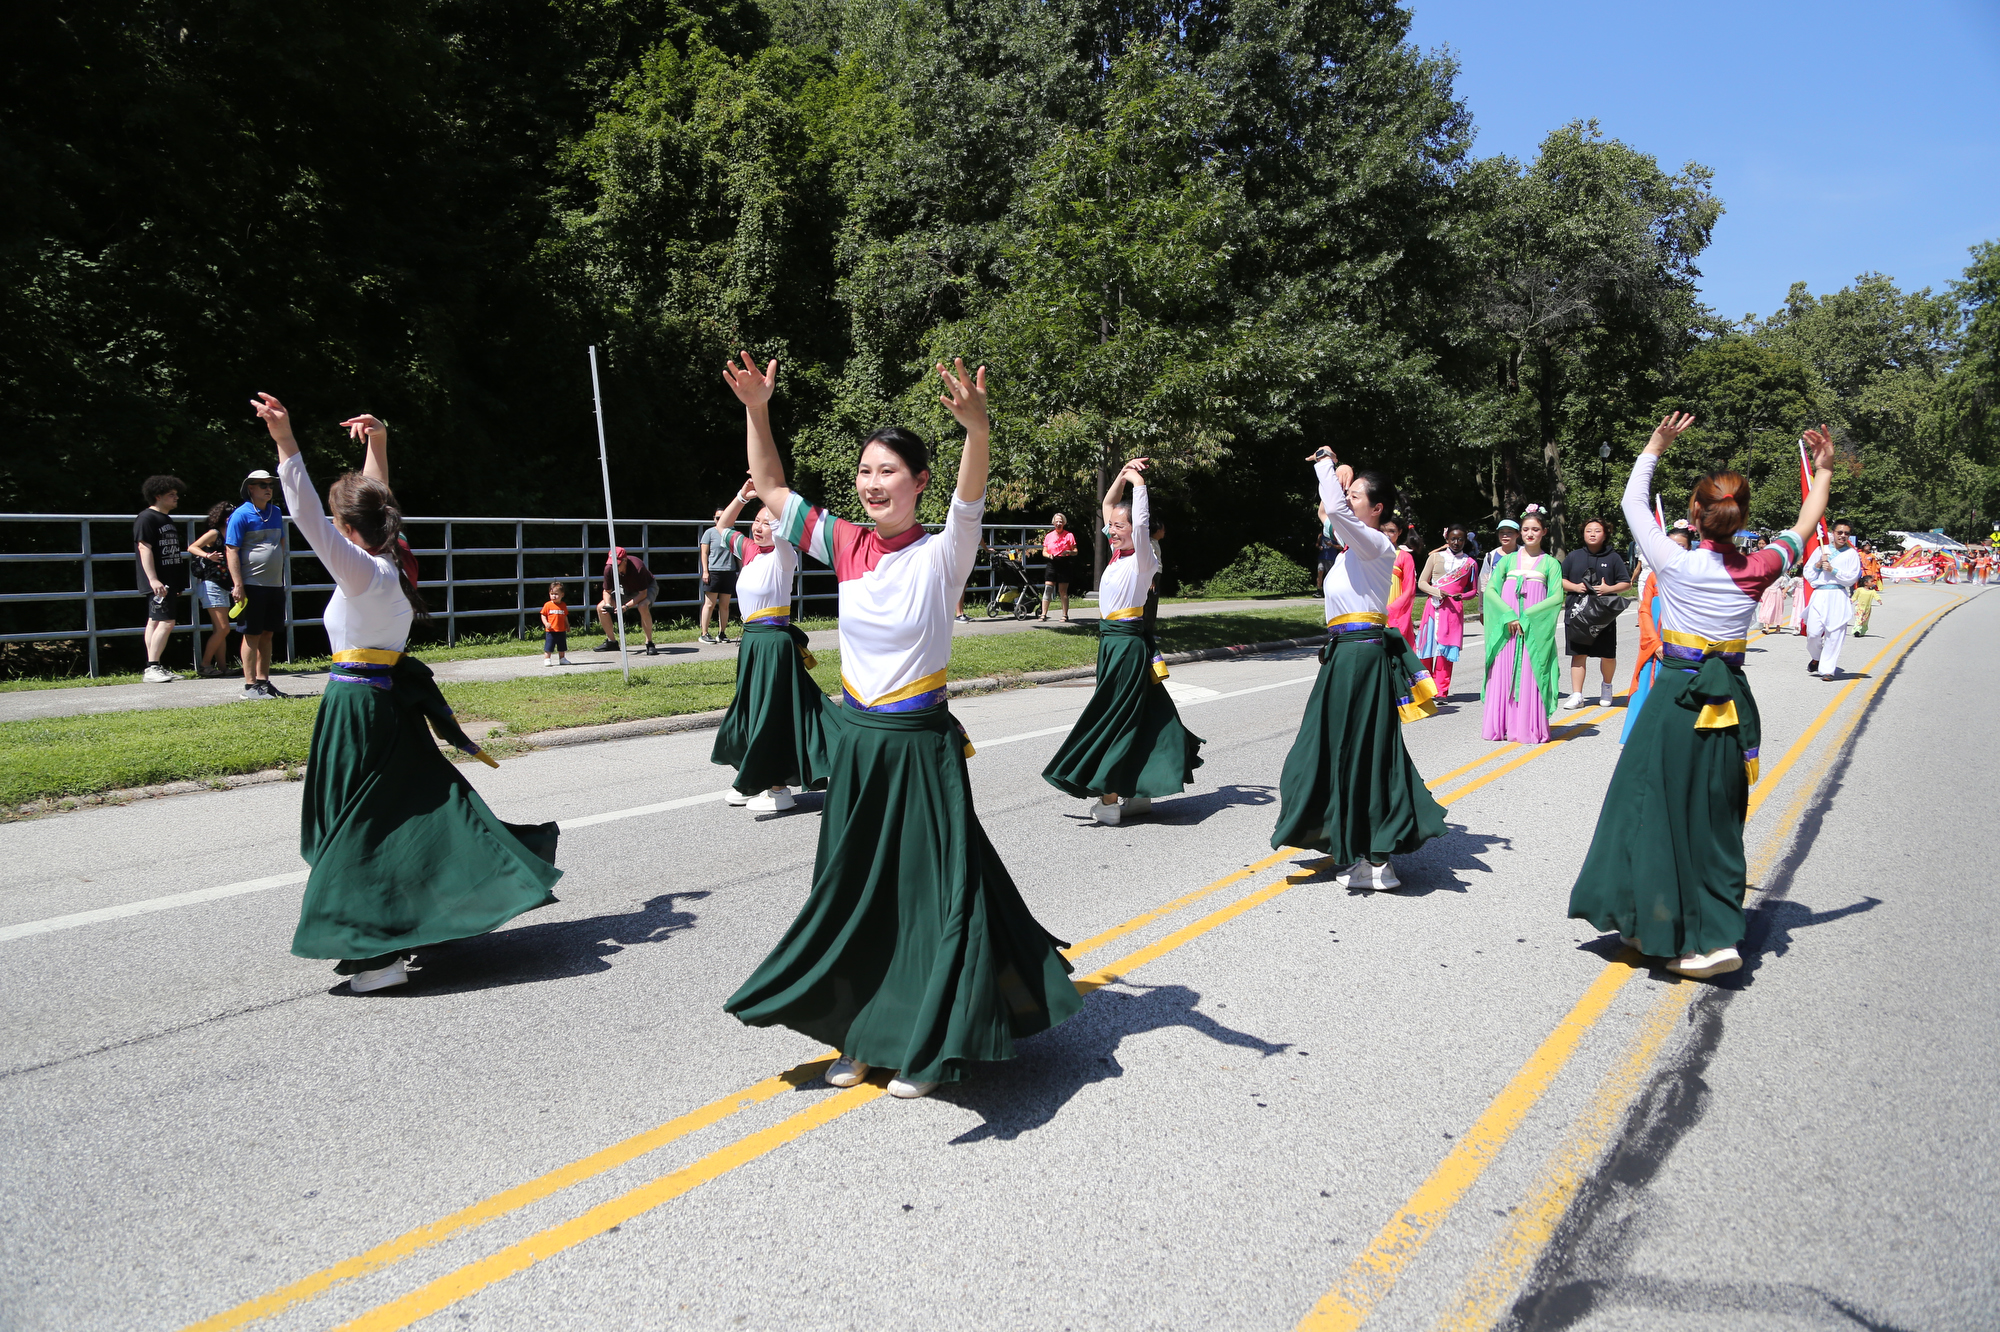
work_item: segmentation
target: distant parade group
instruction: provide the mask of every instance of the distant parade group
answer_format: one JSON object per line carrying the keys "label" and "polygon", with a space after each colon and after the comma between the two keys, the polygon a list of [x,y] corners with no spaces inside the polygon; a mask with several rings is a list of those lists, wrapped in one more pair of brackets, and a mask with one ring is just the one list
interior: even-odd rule
{"label": "distant parade group", "polygon": [[[942,402],[965,432],[942,531],[926,532],[917,510],[932,480],[930,448],[913,430],[886,427],[860,443],[854,489],[866,524],[839,518],[790,486],[769,419],[778,368],[743,355],[723,376],[745,411],[747,480],[716,520],[741,568],[734,585],[743,619],[734,698],[715,735],[712,760],[734,771],[730,803],[789,809],[794,789],[824,791],[810,892],[792,924],[724,1005],[746,1025],[790,1027],[839,1051],[825,1079],[849,1087],[881,1069],[893,1097],[921,1097],[1081,1010],[1062,941],[1034,918],[977,817],[967,763],[974,748],[946,701],[953,625],[979,551],[990,460],[986,370],[938,364]],[[1815,673],[1833,679],[1852,623],[1865,570],[1844,522],[1817,541],[1829,502],[1833,443],[1823,428],[1805,433],[1809,482],[1795,523],[1746,552],[1736,541],[1750,517],[1750,484],[1734,471],[1704,475],[1671,526],[1651,498],[1656,465],[1694,418],[1675,412],[1660,422],[1631,471],[1620,509],[1645,561],[1636,599],[1641,642],[1618,759],[1568,911],[1684,977],[1709,978],[1739,969],[1746,930],[1744,824],[1761,745],[1759,710],[1743,666],[1753,626],[1802,628]],[[427,618],[389,477],[387,428],[372,415],[342,423],[366,446],[365,465],[316,495],[283,404],[263,393],[252,404],[277,445],[279,482],[300,530],[337,585],[323,617],[335,663],[313,731],[302,809],[302,853],[310,868],[292,952],[332,961],[360,994],[405,983],[413,951],[484,933],[555,899],[557,825],[504,823],[431,737],[493,762],[458,725],[426,666],[405,651],[413,625]],[[1344,887],[1390,893],[1401,884],[1393,862],[1446,833],[1444,814],[1405,746],[1402,726],[1434,714],[1460,663],[1467,600],[1477,597],[1483,626],[1483,737],[1540,744],[1556,711],[1582,705],[1587,658],[1603,660],[1600,702],[1611,703],[1615,637],[1585,652],[1571,623],[1572,686],[1565,700],[1554,633],[1566,590],[1617,609],[1629,584],[1622,561],[1564,566],[1545,551],[1548,517],[1538,506],[1501,525],[1500,548],[1476,559],[1456,526],[1420,570],[1400,542],[1396,484],[1321,447],[1310,456],[1324,533],[1340,558],[1320,567],[1327,640],[1284,767],[1272,845],[1321,852]],[[1178,714],[1147,610],[1157,568],[1145,457],[1119,470],[1101,506],[1112,558],[1099,583],[1100,634],[1094,692],[1041,774],[1103,823],[1120,824],[1193,784],[1203,742]],[[840,696],[830,697],[813,681],[807,635],[791,621],[791,589],[802,556],[832,569],[839,584]],[[1584,535],[1594,557],[1608,534],[1593,521]]]}

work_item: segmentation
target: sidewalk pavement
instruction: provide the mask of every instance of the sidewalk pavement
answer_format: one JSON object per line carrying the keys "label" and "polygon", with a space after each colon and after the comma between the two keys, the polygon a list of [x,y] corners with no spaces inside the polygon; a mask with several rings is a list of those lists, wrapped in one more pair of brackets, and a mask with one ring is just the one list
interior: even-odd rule
{"label": "sidewalk pavement", "polygon": [[[135,684],[0,692],[0,722],[144,709],[199,707],[242,702],[240,675],[219,679],[186,678],[170,684]],[[434,674],[442,682],[502,680],[534,675],[613,670],[619,667],[619,653],[577,649],[576,642],[602,642],[593,624],[587,633],[572,632],[571,667],[546,668],[539,653],[432,663]],[[1319,604],[1317,597],[1286,600],[1211,601],[1162,604],[1160,618],[1248,611],[1309,609]],[[660,645],[660,655],[648,657],[628,646],[633,668],[735,657],[735,645],[705,645],[692,641]],[[1049,622],[980,619],[954,625],[954,637],[1030,632],[1060,623],[1054,616]],[[316,696],[325,688],[328,673],[322,671],[289,673],[281,666],[272,675],[274,686],[291,696]],[[1095,622],[1098,616],[1095,604],[1071,600],[1071,619],[1077,623]],[[838,634],[821,631],[812,635],[815,648],[838,649]]]}

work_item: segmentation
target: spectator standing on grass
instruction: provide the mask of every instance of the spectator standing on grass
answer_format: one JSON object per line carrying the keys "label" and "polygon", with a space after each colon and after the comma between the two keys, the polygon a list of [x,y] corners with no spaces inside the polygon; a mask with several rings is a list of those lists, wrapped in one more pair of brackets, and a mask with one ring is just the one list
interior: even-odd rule
{"label": "spectator standing on grass", "polygon": [[188,571],[179,528],[169,516],[177,506],[185,483],[170,475],[154,475],[144,482],[141,493],[148,506],[138,514],[133,525],[139,590],[148,597],[144,640],[147,662],[142,678],[149,683],[168,683],[181,678],[163,666],[164,654],[177,620],[178,597],[188,586]]}
{"label": "spectator standing on grass", "polygon": [[1599,706],[1612,705],[1617,649],[1617,617],[1623,602],[1614,600],[1633,585],[1625,559],[1609,547],[1607,525],[1594,517],[1583,525],[1584,548],[1569,552],[1563,562],[1563,587],[1568,596],[1565,611],[1565,636],[1571,659],[1571,692],[1564,706],[1573,710],[1584,706],[1583,689],[1589,658],[1599,659],[1601,675]]}
{"label": "spectator standing on grass", "polygon": [[[657,588],[656,580],[645,563],[622,547],[617,547],[608,555],[602,578],[603,588],[597,611],[604,638],[598,651],[617,651],[621,645],[614,637],[614,612],[621,587],[626,597],[621,609],[637,611],[643,630],[645,655],[657,655],[651,609]],[[615,566],[617,570],[616,581],[613,575]]]}
{"label": "spectator standing on grass", "polygon": [[284,623],[285,517],[273,498],[276,489],[273,474],[259,468],[245,478],[241,492],[244,502],[232,513],[225,530],[225,551],[231,577],[231,622],[242,635],[243,701],[285,697],[269,683],[275,630]]}
{"label": "spectator standing on grass", "polygon": [[[725,509],[715,511],[715,524],[703,532],[700,541],[700,575],[703,600],[700,612],[700,641],[705,644],[730,642],[726,632],[730,616],[730,605],[741,563],[736,550],[739,543],[730,540],[734,532],[733,522],[724,525]],[[711,614],[715,615],[715,633],[710,635]]]}
{"label": "spectator standing on grass", "polygon": [[544,630],[544,647],[545,667],[571,664],[567,654],[567,631],[569,626],[566,587],[561,581],[552,581],[548,586],[549,599],[541,609],[541,618]]}
{"label": "spectator standing on grass", "polygon": [[1052,516],[1052,527],[1042,540],[1044,556],[1047,562],[1040,620],[1047,621],[1056,594],[1061,595],[1061,619],[1068,623],[1070,591],[1078,556],[1078,543],[1075,534],[1068,529],[1066,515],[1059,512]]}
{"label": "spectator standing on grass", "polygon": [[204,529],[188,547],[189,566],[198,603],[210,619],[211,633],[197,668],[197,674],[204,678],[218,678],[226,672],[229,637],[232,628],[228,616],[232,581],[224,545],[227,524],[235,506],[226,501],[213,505],[205,517]]}

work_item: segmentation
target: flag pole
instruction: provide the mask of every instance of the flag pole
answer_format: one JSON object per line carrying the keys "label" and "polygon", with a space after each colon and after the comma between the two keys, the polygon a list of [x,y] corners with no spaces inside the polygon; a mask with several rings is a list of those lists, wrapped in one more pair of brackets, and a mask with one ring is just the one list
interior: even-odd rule
{"label": "flag pole", "polygon": [[617,547],[611,488],[609,478],[601,394],[595,345],[590,345],[589,354],[606,510],[608,544],[612,574],[619,655],[625,683],[630,686],[630,671],[623,618],[622,563],[615,555]]}

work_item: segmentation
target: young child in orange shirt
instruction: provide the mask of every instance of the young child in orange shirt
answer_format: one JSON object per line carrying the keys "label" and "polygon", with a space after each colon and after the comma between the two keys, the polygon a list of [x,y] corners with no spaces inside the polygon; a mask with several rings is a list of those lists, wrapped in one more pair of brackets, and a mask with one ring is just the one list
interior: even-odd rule
{"label": "young child in orange shirt", "polygon": [[558,580],[549,585],[550,600],[540,609],[544,632],[544,667],[571,664],[567,656],[567,632],[569,625],[566,600],[566,586]]}

